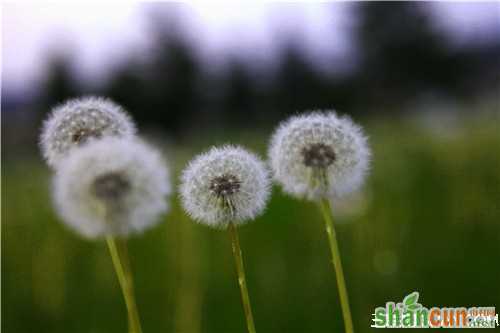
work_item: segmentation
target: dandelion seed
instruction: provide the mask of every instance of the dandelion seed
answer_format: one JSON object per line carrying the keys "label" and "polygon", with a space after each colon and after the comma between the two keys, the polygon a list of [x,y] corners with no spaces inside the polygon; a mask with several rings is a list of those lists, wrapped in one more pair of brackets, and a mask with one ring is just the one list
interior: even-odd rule
{"label": "dandelion seed", "polygon": [[241,148],[233,146],[226,146],[221,148],[214,148],[191,161],[182,176],[180,191],[182,202],[185,209],[195,220],[213,227],[226,227],[229,221],[238,224],[243,224],[259,215],[264,210],[269,194],[269,178],[264,163],[252,154]]}
{"label": "dandelion seed", "polygon": [[189,163],[182,176],[180,192],[183,205],[188,214],[198,221],[213,227],[228,229],[231,240],[232,253],[235,261],[238,283],[240,289],[245,316],[249,333],[255,333],[255,326],[245,276],[243,260],[236,226],[240,225],[262,213],[268,200],[270,183],[267,170],[263,162],[252,154],[241,148],[233,146],[226,146],[221,148],[213,148],[208,152],[199,156]]}
{"label": "dandelion seed", "polygon": [[135,127],[129,116],[124,112],[122,108],[108,99],[93,97],[88,97],[84,98],[71,100],[53,109],[49,117],[44,123],[40,139],[40,143],[43,155],[48,164],[54,168],[69,151],[74,148],[93,140],[111,136],[116,137],[129,138],[135,135]]}
{"label": "dandelion seed", "polygon": [[281,125],[272,137],[269,153],[269,159],[275,180],[282,185],[284,191],[294,196],[317,201],[324,220],[337,282],[346,333],[353,333],[353,326],[348,297],[333,220],[330,202],[330,197],[342,195],[353,191],[362,184],[369,165],[370,153],[366,139],[360,127],[355,124],[347,117],[340,117],[334,112],[315,112],[309,114],[293,117]]}
{"label": "dandelion seed", "polygon": [[308,114],[296,116],[284,122],[273,135],[268,155],[275,180],[282,185],[284,191],[294,196],[312,199],[349,193],[358,188],[362,183],[369,165],[370,153],[366,139],[360,127],[355,124],[347,117],[340,117],[334,112],[316,112]]}
{"label": "dandelion seed", "polygon": [[89,238],[108,236],[126,235],[142,231],[158,222],[158,216],[166,211],[168,207],[166,200],[171,191],[167,167],[157,152],[148,146],[136,140],[122,139],[109,137],[95,141],[73,150],[60,162],[54,181],[54,197],[57,208],[65,223],[80,234]]}

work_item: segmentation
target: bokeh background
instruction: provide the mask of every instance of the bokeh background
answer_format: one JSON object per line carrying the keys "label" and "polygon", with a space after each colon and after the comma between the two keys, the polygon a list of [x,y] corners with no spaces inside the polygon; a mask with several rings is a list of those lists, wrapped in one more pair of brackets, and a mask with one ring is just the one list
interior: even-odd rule
{"label": "bokeh background", "polygon": [[[274,127],[290,115],[313,109],[333,109],[350,115],[365,127],[373,150],[373,168],[364,190],[333,205],[356,332],[369,332],[373,310],[389,301],[398,301],[411,292],[419,290],[423,306],[500,306],[500,3],[387,3],[269,4],[237,5],[229,2],[194,6],[160,3],[126,4],[3,4],[2,9],[2,331],[12,333],[35,332],[126,332],[126,311],[105,242],[84,241],[63,226],[52,208],[50,192],[51,173],[41,159],[37,144],[40,125],[52,107],[71,97],[91,94],[109,96],[130,111],[142,134],[165,152],[177,176],[191,156],[213,145],[229,142],[245,145],[265,156],[267,143]],[[184,215],[174,197],[173,208],[158,227],[130,240],[130,253],[135,277],[137,298],[145,332],[245,332],[245,324],[227,234],[195,224]],[[239,230],[258,332],[334,332],[343,330],[340,307],[323,224],[314,204],[291,199],[275,188],[266,214]]]}

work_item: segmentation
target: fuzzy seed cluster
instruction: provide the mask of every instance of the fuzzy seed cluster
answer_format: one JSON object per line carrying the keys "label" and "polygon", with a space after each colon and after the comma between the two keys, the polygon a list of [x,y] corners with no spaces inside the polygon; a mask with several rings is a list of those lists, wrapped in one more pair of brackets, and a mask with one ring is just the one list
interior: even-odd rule
{"label": "fuzzy seed cluster", "polygon": [[321,197],[342,195],[357,189],[362,183],[369,167],[370,155],[366,137],[359,126],[346,116],[340,117],[334,111],[328,112],[315,112],[293,117],[281,124],[272,137],[268,155],[274,178],[282,187],[285,192],[296,197],[314,200]]}
{"label": "fuzzy seed cluster", "polygon": [[61,162],[54,180],[54,197],[57,208],[66,223],[80,234],[90,238],[100,237],[106,235],[126,235],[142,231],[156,222],[159,215],[165,212],[168,208],[165,198],[170,194],[171,190],[167,168],[160,155],[150,147],[136,140],[120,139],[110,137],[90,143],[76,150]]}
{"label": "fuzzy seed cluster", "polygon": [[54,168],[68,153],[72,149],[93,140],[111,136],[115,137],[128,138],[133,137],[136,131],[133,122],[125,111],[119,106],[108,99],[92,97],[71,100],[59,106],[55,107],[46,121],[43,126],[40,143],[43,155],[49,165]]}
{"label": "fuzzy seed cluster", "polygon": [[184,171],[181,178],[180,193],[182,204],[189,215],[199,222],[217,228],[225,228],[229,222],[239,225],[253,219],[263,212],[269,197],[270,182],[267,170],[264,163],[253,154],[237,146],[225,146],[223,147],[215,147],[193,159]]}

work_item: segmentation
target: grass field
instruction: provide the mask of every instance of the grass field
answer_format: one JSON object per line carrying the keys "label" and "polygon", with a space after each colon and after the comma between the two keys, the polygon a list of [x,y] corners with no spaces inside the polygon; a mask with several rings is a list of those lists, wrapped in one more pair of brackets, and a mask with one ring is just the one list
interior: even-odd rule
{"label": "grass field", "polygon": [[[420,302],[425,306],[500,306],[500,130],[497,122],[468,122],[463,126],[430,130],[404,122],[379,121],[366,123],[373,151],[373,169],[363,192],[344,202],[334,202],[334,213],[356,332],[369,332],[373,310],[389,301],[397,302],[412,291],[420,291]],[[60,223],[53,210],[50,197],[50,173],[38,156],[29,158],[4,161],[2,173],[2,331],[8,333],[39,332],[126,332],[126,311],[105,241],[90,242],[79,238]],[[171,211],[160,225],[129,242],[139,309],[145,332],[245,332],[245,325],[230,247],[228,234],[193,223],[184,215],[176,198]],[[329,262],[329,253],[323,223],[315,205],[288,198],[276,187],[265,215],[239,230],[247,273],[248,283],[258,332],[343,332],[343,327],[334,274]],[[176,174],[191,156],[208,146],[201,141],[174,150]],[[236,141],[264,153],[267,137],[240,135]]]}

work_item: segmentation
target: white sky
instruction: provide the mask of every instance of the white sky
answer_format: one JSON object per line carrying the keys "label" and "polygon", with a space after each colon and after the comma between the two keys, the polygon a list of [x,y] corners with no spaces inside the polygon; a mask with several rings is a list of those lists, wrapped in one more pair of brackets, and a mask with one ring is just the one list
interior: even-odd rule
{"label": "white sky", "polygon": [[[12,3],[2,4],[2,79],[4,87],[19,88],[31,84],[43,74],[48,56],[58,50],[68,52],[74,59],[79,71],[94,79],[132,52],[140,52],[148,48],[149,14],[159,8],[174,5],[159,4],[103,3],[75,4]],[[311,56],[326,55],[341,57],[349,56],[350,48],[348,32],[355,24],[349,14],[349,5],[344,3],[328,4],[266,4],[259,2],[252,4],[236,4],[227,0],[214,4],[199,1],[197,5],[181,5],[174,8],[193,43],[206,59],[223,59],[225,54],[237,54],[264,61],[276,51],[284,33],[297,35]],[[453,32],[457,43],[466,44],[492,29],[500,29],[500,2],[487,4],[458,3],[433,3],[440,25],[444,30]]]}

